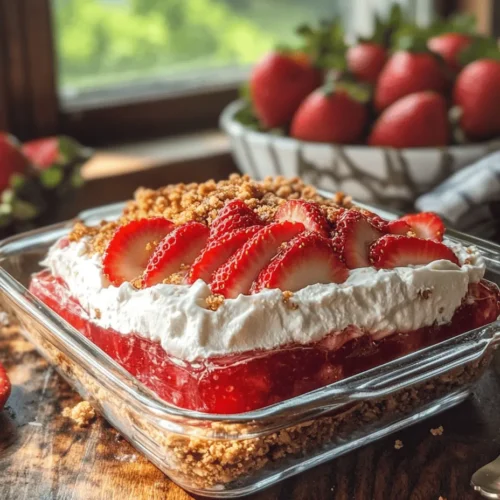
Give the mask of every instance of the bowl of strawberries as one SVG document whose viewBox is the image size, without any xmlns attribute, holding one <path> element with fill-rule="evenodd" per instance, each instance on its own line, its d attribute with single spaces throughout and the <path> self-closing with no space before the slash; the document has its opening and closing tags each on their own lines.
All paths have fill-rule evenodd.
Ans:
<svg viewBox="0 0 500 500">
<path fill-rule="evenodd" d="M 230 104 L 221 114 L 221 127 L 230 137 L 234 157 L 242 171 L 258 178 L 270 175 L 298 176 L 322 189 L 348 191 L 359 201 L 401 209 L 410 209 L 417 197 L 435 187 L 453 173 L 500 147 L 500 53 L 495 39 L 475 34 L 473 19 L 458 17 L 422 28 L 406 20 L 399 7 L 395 7 L 386 20 L 376 19 L 374 35 L 347 46 L 340 22 L 327 22 L 314 29 L 304 25 L 297 30 L 303 39 L 299 47 L 272 51 L 255 65 L 242 98 Z"/>
</svg>

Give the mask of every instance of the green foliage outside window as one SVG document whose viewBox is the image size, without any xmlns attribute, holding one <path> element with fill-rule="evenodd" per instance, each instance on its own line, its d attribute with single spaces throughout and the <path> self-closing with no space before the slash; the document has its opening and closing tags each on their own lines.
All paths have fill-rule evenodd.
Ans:
<svg viewBox="0 0 500 500">
<path fill-rule="evenodd" d="M 338 8 L 338 2 L 330 0 L 233 0 L 54 0 L 54 15 L 56 27 L 56 39 L 59 61 L 60 81 L 63 87 L 74 88 L 96 87 L 163 76 L 174 76 L 186 72 L 228 66 L 249 64 L 275 45 L 293 40 L 293 29 L 296 25 L 323 17 L 331 17 Z"/>
</svg>

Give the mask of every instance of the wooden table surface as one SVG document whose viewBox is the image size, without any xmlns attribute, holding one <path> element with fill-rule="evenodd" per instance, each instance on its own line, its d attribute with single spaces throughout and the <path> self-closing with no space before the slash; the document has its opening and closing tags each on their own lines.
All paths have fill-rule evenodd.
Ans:
<svg viewBox="0 0 500 500">
<path fill-rule="evenodd" d="M 80 400 L 78 396 L 19 334 L 16 327 L 5 327 L 0 332 L 0 362 L 5 364 L 13 384 L 13 391 L 5 411 L 0 413 L 0 500 L 37 500 L 152 499 L 185 500 L 192 497 L 174 484 L 137 452 L 99 416 L 88 428 L 80 429 L 62 415 L 62 409 L 76 405 Z M 410 500 L 464 500 L 478 498 L 469 485 L 470 476 L 479 467 L 500 454 L 500 376 L 493 365 L 478 385 L 473 397 L 457 407 L 417 425 L 288 480 L 252 497 L 261 500 L 346 500 L 351 499 Z M 442 425 L 445 431 L 441 436 L 433 436 L 429 431 Z M 396 439 L 403 441 L 403 449 L 395 450 L 394 444 Z"/>
</svg>

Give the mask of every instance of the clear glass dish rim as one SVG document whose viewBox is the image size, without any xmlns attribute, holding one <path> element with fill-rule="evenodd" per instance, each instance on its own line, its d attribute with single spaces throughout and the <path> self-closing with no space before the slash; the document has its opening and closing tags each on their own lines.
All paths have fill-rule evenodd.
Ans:
<svg viewBox="0 0 500 500">
<path fill-rule="evenodd" d="M 103 384 L 113 391 L 117 391 L 141 411 L 164 419 L 197 422 L 214 422 L 230 424 L 253 424 L 285 415 L 303 418 L 310 414 L 340 407 L 348 403 L 381 397 L 418 382 L 423 381 L 480 358 L 489 346 L 500 342 L 500 320 L 407 355 L 330 385 L 261 409 L 239 414 L 226 415 L 205 413 L 179 408 L 162 400 L 139 382 L 116 362 L 34 296 L 20 283 L 2 267 L 0 267 L 0 291 L 6 294 L 23 310 L 53 333 L 62 346 L 55 346 L 81 365 L 83 361 L 104 376 Z M 17 254 L 53 242 L 67 232 L 77 219 L 90 224 L 116 217 L 124 207 L 124 202 L 83 211 L 74 219 L 13 236 L 0 242 L 0 264 L 12 254 Z M 493 265 L 487 267 L 500 273 L 500 245 L 455 231 L 447 231 L 448 239 L 464 244 L 477 246 Z M 355 203 L 388 218 L 397 217 L 394 213 L 361 203 Z"/>
</svg>

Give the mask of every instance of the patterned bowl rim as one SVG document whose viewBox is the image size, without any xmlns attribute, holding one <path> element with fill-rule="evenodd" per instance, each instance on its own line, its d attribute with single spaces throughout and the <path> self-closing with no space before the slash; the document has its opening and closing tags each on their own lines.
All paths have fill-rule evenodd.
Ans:
<svg viewBox="0 0 500 500">
<path fill-rule="evenodd" d="M 286 146 L 297 145 L 301 144 L 319 148 L 330 147 L 340 147 L 355 150 L 396 150 L 412 153 L 430 153 L 438 150 L 453 153 L 459 153 L 463 151 L 469 151 L 478 150 L 478 152 L 497 149 L 500 148 L 500 138 L 483 142 L 439 147 L 401 148 L 377 147 L 360 144 L 346 145 L 342 144 L 326 143 L 303 141 L 286 136 L 280 136 L 251 130 L 233 118 L 236 114 L 244 105 L 244 101 L 240 99 L 231 102 L 225 107 L 220 115 L 219 123 L 222 130 L 231 136 L 239 136 L 243 135 L 258 140 L 272 140 L 279 144 Z"/>
</svg>

